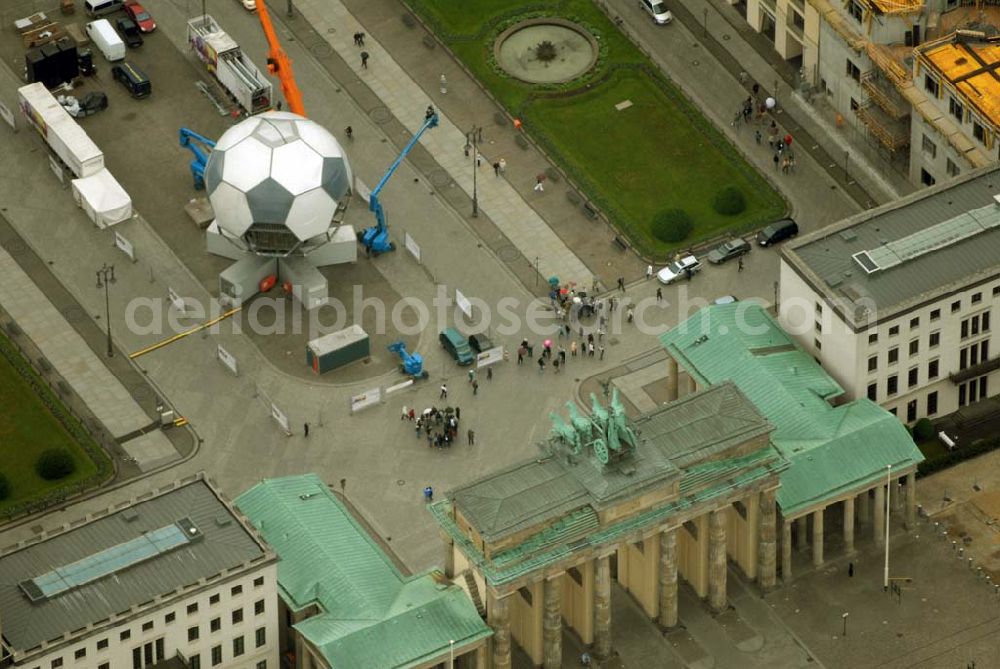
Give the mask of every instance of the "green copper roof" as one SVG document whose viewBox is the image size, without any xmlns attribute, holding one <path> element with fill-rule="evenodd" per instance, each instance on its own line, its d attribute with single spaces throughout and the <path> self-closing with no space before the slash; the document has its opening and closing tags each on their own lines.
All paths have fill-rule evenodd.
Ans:
<svg viewBox="0 0 1000 669">
<path fill-rule="evenodd" d="M 829 499 L 885 475 L 887 464 L 896 469 L 913 466 L 924 459 L 904 427 L 893 415 L 865 398 L 833 407 L 830 401 L 844 392 L 813 358 L 800 349 L 763 308 L 750 302 L 708 306 L 660 338 L 682 368 L 693 374 L 702 386 L 732 381 L 775 426 L 771 442 L 792 464 L 782 475 L 777 500 L 786 516 L 820 501 Z"/>
<path fill-rule="evenodd" d="M 465 593 L 457 586 L 441 583 L 430 573 L 409 577 L 403 576 L 380 547 L 318 477 L 313 474 L 262 481 L 236 499 L 236 504 L 279 555 L 278 579 L 282 597 L 293 611 L 317 602 L 321 613 L 296 624 L 295 628 L 319 650 L 332 667 L 412 667 L 448 653 L 450 639 L 462 646 L 491 634 Z"/>
</svg>

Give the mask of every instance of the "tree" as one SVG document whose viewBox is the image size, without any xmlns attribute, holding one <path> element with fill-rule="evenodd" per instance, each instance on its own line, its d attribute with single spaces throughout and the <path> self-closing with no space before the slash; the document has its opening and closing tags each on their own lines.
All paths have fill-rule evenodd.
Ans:
<svg viewBox="0 0 1000 669">
<path fill-rule="evenodd" d="M 916 441 L 926 441 L 933 438 L 935 433 L 934 427 L 930 419 L 925 417 L 916 422 L 913 428 L 913 436 Z"/>
</svg>

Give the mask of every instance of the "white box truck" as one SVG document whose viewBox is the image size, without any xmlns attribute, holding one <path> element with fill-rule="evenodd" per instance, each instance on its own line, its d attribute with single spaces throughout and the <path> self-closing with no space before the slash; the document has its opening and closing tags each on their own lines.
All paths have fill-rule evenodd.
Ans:
<svg viewBox="0 0 1000 669">
<path fill-rule="evenodd" d="M 101 52 L 109 62 L 119 61 L 125 59 L 126 47 L 124 42 L 107 19 L 100 19 L 86 24 L 86 32 L 91 41 Z"/>
<path fill-rule="evenodd" d="M 42 83 L 38 82 L 18 88 L 18 99 L 21 110 L 26 119 L 40 134 L 55 154 L 70 170 L 78 178 L 88 177 L 104 169 L 103 153 L 87 134 L 58 102 Z"/>
<path fill-rule="evenodd" d="M 247 113 L 253 115 L 269 110 L 272 105 L 272 85 L 265 76 L 243 52 L 237 43 L 221 29 L 217 22 L 209 15 L 202 15 L 188 21 L 188 39 L 199 58 L 220 83 Z"/>
</svg>

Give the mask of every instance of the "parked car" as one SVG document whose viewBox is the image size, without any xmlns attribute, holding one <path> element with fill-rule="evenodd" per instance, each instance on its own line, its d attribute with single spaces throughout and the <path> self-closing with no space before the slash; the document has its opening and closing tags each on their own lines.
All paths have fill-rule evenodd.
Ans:
<svg viewBox="0 0 1000 669">
<path fill-rule="evenodd" d="M 121 35 L 125 43 L 128 48 L 137 48 L 143 44 L 143 39 L 137 25 L 130 18 L 118 18 L 115 23 L 116 28 Z"/>
<path fill-rule="evenodd" d="M 750 244 L 741 238 L 728 240 L 709 252 L 708 257 L 709 262 L 716 264 L 720 264 L 748 253 L 751 249 Z"/>
<path fill-rule="evenodd" d="M 468 343 L 470 348 L 474 354 L 479 354 L 494 347 L 492 341 L 484 334 L 473 334 L 468 337 Z"/>
<path fill-rule="evenodd" d="M 678 279 L 685 277 L 689 278 L 701 269 L 701 265 L 695 256 L 689 255 L 674 262 L 671 262 L 657 273 L 657 279 L 664 284 L 669 284 Z"/>
<path fill-rule="evenodd" d="M 151 83 L 148 77 L 137 67 L 127 62 L 123 62 L 112 67 L 112 76 L 117 81 L 127 90 L 133 98 L 141 99 L 150 95 L 152 91 Z"/>
<path fill-rule="evenodd" d="M 156 28 L 156 24 L 151 16 L 140 3 L 135 0 L 127 0 L 124 5 L 124 9 L 129 18 L 136 24 L 141 32 L 148 33 L 153 32 Z"/>
<path fill-rule="evenodd" d="M 440 333 L 439 338 L 441 345 L 458 364 L 463 366 L 472 364 L 476 359 L 464 336 L 459 333 L 455 328 L 449 327 L 444 330 Z"/>
<path fill-rule="evenodd" d="M 725 305 L 734 303 L 739 300 L 735 296 L 731 295 L 724 295 L 715 299 L 714 302 L 715 305 Z"/>
<path fill-rule="evenodd" d="M 256 0 L 239 0 L 243 7 L 248 11 L 256 11 L 257 7 L 256 6 Z"/>
<path fill-rule="evenodd" d="M 772 245 L 797 235 L 799 230 L 797 224 L 793 219 L 786 218 L 775 222 L 767 226 L 758 232 L 756 239 L 759 245 L 763 247 Z"/>
<path fill-rule="evenodd" d="M 657 25 L 663 25 L 672 22 L 672 15 L 661 0 L 639 0 L 640 8 L 644 10 L 652 19 Z"/>
</svg>

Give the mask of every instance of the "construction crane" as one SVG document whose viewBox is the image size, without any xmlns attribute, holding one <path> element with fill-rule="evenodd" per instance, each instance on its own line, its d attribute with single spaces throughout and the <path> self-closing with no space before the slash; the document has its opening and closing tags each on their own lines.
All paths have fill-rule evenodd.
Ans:
<svg viewBox="0 0 1000 669">
<path fill-rule="evenodd" d="M 267 66 L 270 73 L 278 77 L 289 110 L 301 116 L 306 116 L 302 100 L 302 95 L 295 81 L 292 66 L 292 62 L 281 45 L 272 23 L 264 0 L 257 1 L 257 13 L 267 41 L 269 45 L 269 51 L 267 59 Z"/>
<path fill-rule="evenodd" d="M 205 187 L 204 176 L 208 155 L 217 143 L 187 128 L 179 128 L 179 143 L 181 147 L 189 149 L 194 156 L 190 164 L 190 168 L 194 182 L 195 189 L 200 190 Z M 201 143 L 205 148 L 203 149 L 192 141 Z"/>
<path fill-rule="evenodd" d="M 369 209 L 375 214 L 376 225 L 368 228 L 359 234 L 359 238 L 367 253 L 376 255 L 395 250 L 395 245 L 388 237 L 388 227 L 379 197 L 382 190 L 396 170 L 424 133 L 430 128 L 436 127 L 439 122 L 439 117 L 433 106 L 429 106 L 425 114 L 425 121 L 386 172 L 372 191 L 369 197 Z"/>
</svg>

